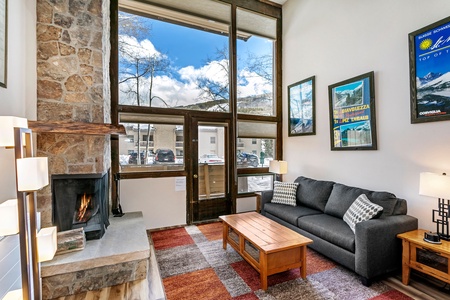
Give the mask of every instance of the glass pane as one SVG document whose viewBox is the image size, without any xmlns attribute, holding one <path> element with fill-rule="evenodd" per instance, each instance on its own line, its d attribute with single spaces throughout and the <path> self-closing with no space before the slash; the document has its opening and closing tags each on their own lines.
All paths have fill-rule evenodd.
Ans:
<svg viewBox="0 0 450 300">
<path fill-rule="evenodd" d="M 228 25 L 216 21 L 183 15 L 177 23 L 186 22 L 186 26 L 179 25 L 133 14 L 120 12 L 119 17 L 119 104 L 126 105 L 169 108 L 179 108 L 196 110 L 229 112 L 229 58 Z"/>
<path fill-rule="evenodd" d="M 224 158 L 225 148 L 225 128 L 222 126 L 198 126 L 198 153 L 199 157 L 198 172 L 198 179 L 199 200 L 207 200 L 215 198 L 223 198 L 225 194 L 225 162 Z"/>
<path fill-rule="evenodd" d="M 238 179 L 238 193 L 247 193 L 259 191 L 272 190 L 273 188 L 273 182 L 274 178 L 273 175 L 258 175 L 256 176 L 239 176 Z"/>
<path fill-rule="evenodd" d="M 237 80 L 238 84 L 237 89 L 238 96 L 237 103 L 238 113 L 260 115 L 274 115 L 274 64 L 274 38 L 276 35 L 276 20 L 272 18 L 241 9 L 237 9 L 237 25 L 238 33 L 243 31 L 246 35 L 237 40 L 237 55 L 238 59 L 237 63 L 238 69 Z"/>
<path fill-rule="evenodd" d="M 241 138 L 237 138 L 237 164 L 238 168 L 264 167 L 268 167 L 270 160 L 274 159 L 275 155 L 275 139 Z"/>
<path fill-rule="evenodd" d="M 122 171 L 127 172 L 132 172 L 178 170 L 184 170 L 184 165 L 183 156 L 184 150 L 183 125 L 153 124 L 131 123 L 122 123 L 126 130 L 127 136 L 119 136 L 119 158 Z"/>
</svg>

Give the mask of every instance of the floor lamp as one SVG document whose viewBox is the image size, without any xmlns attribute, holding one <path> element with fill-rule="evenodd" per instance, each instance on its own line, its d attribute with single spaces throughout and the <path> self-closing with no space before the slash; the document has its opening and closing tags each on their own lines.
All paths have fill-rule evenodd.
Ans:
<svg viewBox="0 0 450 300">
<path fill-rule="evenodd" d="M 56 251 L 57 244 L 56 237 L 56 227 L 44 228 L 40 231 L 37 220 L 37 191 L 48 185 L 48 162 L 46 157 L 33 157 L 32 130 L 27 128 L 27 119 L 5 116 L 0 116 L 0 145 L 9 148 L 14 148 L 15 154 L 15 166 L 17 198 L 6 201 L 0 205 L 0 232 L 6 227 L 5 233 L 13 234 L 19 232 L 22 285 L 22 299 L 42 300 L 40 269 L 40 262 L 52 259 Z M 2 218 L 8 214 L 13 218 Z M 17 218 L 13 217 L 15 209 Z"/>
</svg>

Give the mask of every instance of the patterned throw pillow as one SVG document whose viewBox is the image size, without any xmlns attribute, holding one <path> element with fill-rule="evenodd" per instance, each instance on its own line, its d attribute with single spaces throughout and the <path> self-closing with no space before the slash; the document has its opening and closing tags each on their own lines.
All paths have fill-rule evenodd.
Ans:
<svg viewBox="0 0 450 300">
<path fill-rule="evenodd" d="M 271 201 L 273 203 L 286 204 L 284 205 L 296 206 L 296 195 L 298 184 L 299 183 L 291 183 L 275 181 L 274 184 L 274 188 L 273 197 Z"/>
<path fill-rule="evenodd" d="M 380 215 L 384 209 L 381 206 L 371 202 L 365 194 L 361 194 L 353 203 L 348 209 L 344 215 L 343 219 L 355 233 L 355 227 L 357 223 L 368 220 Z"/>
</svg>

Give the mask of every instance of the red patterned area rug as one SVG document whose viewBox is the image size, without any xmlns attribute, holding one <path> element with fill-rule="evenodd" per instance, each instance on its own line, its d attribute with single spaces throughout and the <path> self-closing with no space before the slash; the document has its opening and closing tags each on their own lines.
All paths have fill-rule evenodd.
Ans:
<svg viewBox="0 0 450 300">
<path fill-rule="evenodd" d="M 229 246 L 224 250 L 222 246 L 222 227 L 221 223 L 208 224 L 153 232 L 151 234 L 154 244 L 161 275 L 168 300 L 188 299 L 193 300 L 215 300 L 230 299 L 241 300 L 262 299 L 266 300 L 277 299 L 287 300 L 292 299 L 334 299 L 363 300 L 367 299 L 382 300 L 392 299 L 401 300 L 406 300 L 411 298 L 381 282 L 375 282 L 370 287 L 366 287 L 361 284 L 356 274 L 338 265 L 312 250 L 308 248 L 307 255 L 307 278 L 302 280 L 298 269 L 268 276 L 268 290 L 264 291 L 260 289 L 260 278 L 257 271 Z"/>
</svg>

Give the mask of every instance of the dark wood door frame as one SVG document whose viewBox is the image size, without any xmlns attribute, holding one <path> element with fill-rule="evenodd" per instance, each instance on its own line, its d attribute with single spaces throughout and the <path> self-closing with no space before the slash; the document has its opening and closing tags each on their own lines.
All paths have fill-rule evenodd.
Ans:
<svg viewBox="0 0 450 300">
<path fill-rule="evenodd" d="M 189 131 L 186 137 L 187 142 L 188 140 L 186 152 L 190 154 L 184 156 L 189 160 L 186 162 L 187 174 L 186 184 L 187 186 L 186 200 L 187 206 L 186 216 L 187 224 L 194 224 L 194 201 L 199 195 L 198 187 L 198 126 L 209 123 L 213 125 L 225 124 L 224 154 L 225 158 L 225 195 L 224 197 L 228 206 L 227 210 L 230 214 L 233 210 L 232 192 L 232 182 L 230 176 L 235 168 L 233 165 L 234 159 L 229 146 L 234 140 L 230 138 L 230 134 L 232 123 L 229 118 L 213 118 L 193 116 L 188 117 Z M 194 178 L 196 174 L 197 178 Z"/>
</svg>

